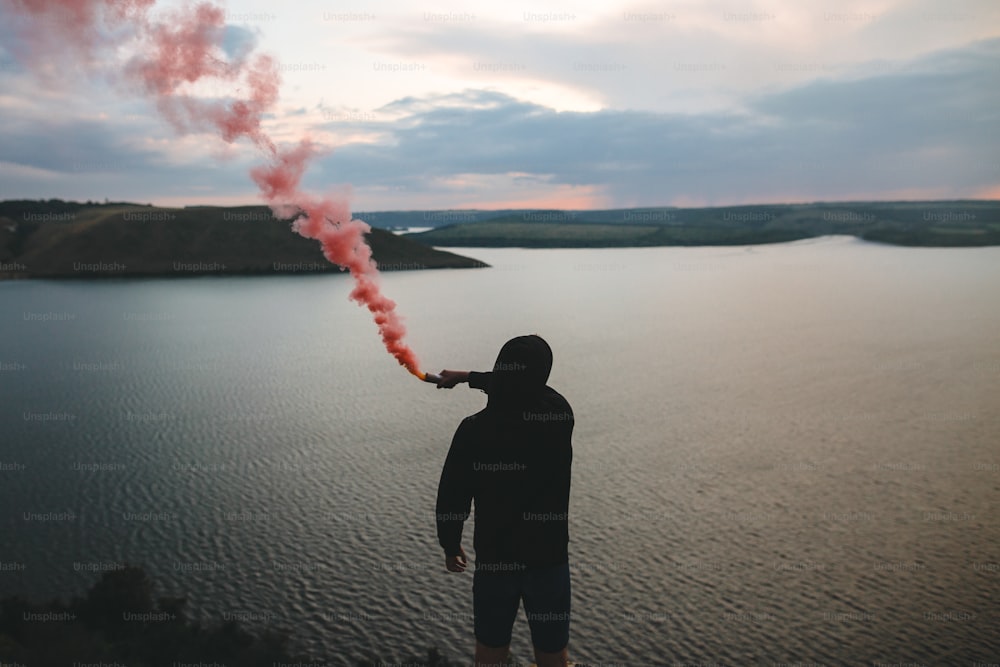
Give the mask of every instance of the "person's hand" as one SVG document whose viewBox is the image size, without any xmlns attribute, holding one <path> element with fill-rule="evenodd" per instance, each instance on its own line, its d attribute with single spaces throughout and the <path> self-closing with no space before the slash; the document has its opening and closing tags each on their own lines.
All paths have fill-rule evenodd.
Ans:
<svg viewBox="0 0 1000 667">
<path fill-rule="evenodd" d="M 448 571 L 460 573 L 465 571 L 467 564 L 467 557 L 462 547 L 460 547 L 460 553 L 455 556 L 446 557 L 446 567 Z"/>
<path fill-rule="evenodd" d="M 467 382 L 469 378 L 469 371 L 442 370 L 438 375 L 442 379 L 436 384 L 437 388 L 443 388 L 450 389 L 462 382 Z"/>
</svg>

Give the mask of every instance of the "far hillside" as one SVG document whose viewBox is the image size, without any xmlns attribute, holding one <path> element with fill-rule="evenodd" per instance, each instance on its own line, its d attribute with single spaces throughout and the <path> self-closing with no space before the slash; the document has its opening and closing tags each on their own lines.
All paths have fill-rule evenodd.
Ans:
<svg viewBox="0 0 1000 667">
<path fill-rule="evenodd" d="M 621 247 L 644 246 L 744 245 L 790 241 L 826 235 L 851 235 L 869 241 L 908 246 L 932 246 L 951 247 L 1000 245 L 1000 202 L 989 200 L 962 200 L 958 201 L 826 203 L 765 205 L 703 208 L 653 208 L 598 211 L 573 211 L 543 210 L 506 213 L 485 221 L 454 224 L 407 236 L 433 246 L 474 247 Z"/>
</svg>

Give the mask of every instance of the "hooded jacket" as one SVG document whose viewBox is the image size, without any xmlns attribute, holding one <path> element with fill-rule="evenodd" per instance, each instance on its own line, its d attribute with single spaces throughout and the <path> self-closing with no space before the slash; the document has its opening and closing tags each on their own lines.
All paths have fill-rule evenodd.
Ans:
<svg viewBox="0 0 1000 667">
<path fill-rule="evenodd" d="M 464 523 L 475 500 L 474 549 L 477 570 L 500 573 L 568 563 L 568 505 L 571 476 L 573 413 L 565 398 L 546 384 L 552 364 L 551 349 L 539 336 L 522 336 L 508 341 L 500 351 L 492 373 L 470 373 L 469 385 L 489 393 L 487 407 L 462 421 L 455 434 L 440 479 L 436 503 L 438 539 L 447 556 L 459 554 Z"/>
</svg>

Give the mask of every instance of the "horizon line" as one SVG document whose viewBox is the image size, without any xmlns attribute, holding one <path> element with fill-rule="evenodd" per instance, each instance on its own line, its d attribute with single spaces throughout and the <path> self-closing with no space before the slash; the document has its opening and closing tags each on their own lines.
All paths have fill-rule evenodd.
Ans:
<svg viewBox="0 0 1000 667">
<path fill-rule="evenodd" d="M 690 210 L 763 207 L 770 206 L 833 205 L 868 204 L 909 204 L 963 202 L 978 203 L 1000 203 L 1000 198 L 951 198 L 947 199 L 857 199 L 767 202 L 739 204 L 727 204 L 696 206 L 683 206 L 666 204 L 603 208 L 567 208 L 545 207 L 509 208 L 478 208 L 474 207 L 454 208 L 412 208 L 390 209 L 364 209 L 352 210 L 352 214 L 375 213 L 404 213 L 434 211 L 465 211 L 488 212 L 521 211 L 553 211 L 570 212 L 621 211 L 659 209 Z M 128 205 L 166 209 L 268 207 L 266 203 L 212 204 L 185 204 L 181 206 L 174 206 L 128 201 L 105 201 L 62 199 L 53 197 L 36 199 L 0 199 L 0 204 L 15 202 L 47 203 L 55 201 L 65 203 L 97 206 Z"/>
</svg>

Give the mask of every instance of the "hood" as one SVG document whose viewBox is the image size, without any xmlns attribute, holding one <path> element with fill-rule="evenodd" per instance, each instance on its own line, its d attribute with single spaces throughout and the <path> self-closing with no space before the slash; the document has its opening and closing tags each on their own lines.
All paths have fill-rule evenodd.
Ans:
<svg viewBox="0 0 1000 667">
<path fill-rule="evenodd" d="M 490 381 L 488 407 L 504 409 L 516 409 L 528 403 L 545 389 L 552 365 L 552 350 L 543 338 L 536 335 L 518 336 L 506 342 L 501 349 L 494 365 Z"/>
</svg>

